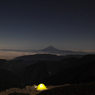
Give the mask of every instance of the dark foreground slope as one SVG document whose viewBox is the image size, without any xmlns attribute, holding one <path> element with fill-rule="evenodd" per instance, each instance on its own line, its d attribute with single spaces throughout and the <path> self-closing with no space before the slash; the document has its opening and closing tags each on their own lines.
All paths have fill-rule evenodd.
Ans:
<svg viewBox="0 0 95 95">
<path fill-rule="evenodd" d="M 22 82 L 20 78 L 16 75 L 7 70 L 1 69 L 0 70 L 0 91 L 5 90 L 10 88 L 17 87 L 21 88 L 24 87 Z"/>
<path fill-rule="evenodd" d="M 72 84 L 74 85 L 60 87 L 54 88 L 50 90 L 44 91 L 36 95 L 95 95 L 95 82 L 91 82 L 93 83 L 78 84 Z"/>
<path fill-rule="evenodd" d="M 24 85 L 24 86 L 36 84 L 43 83 L 48 86 L 49 85 L 55 86 L 56 85 L 73 84 L 77 84 L 77 83 L 81 84 L 81 83 L 85 84 L 83 83 L 93 82 L 95 85 L 94 81 L 95 83 L 95 55 L 87 55 L 82 58 L 66 58 L 62 60 L 58 61 L 40 61 L 34 64 L 30 65 L 24 69 L 19 73 L 19 76 L 10 72 L 10 71 L 2 69 L 0 69 L 0 90 L 4 90 L 9 88 L 18 87 L 23 87 L 22 81 L 25 84 Z M 2 60 L 1 60 L 3 64 L 4 61 L 4 64 L 8 64 L 9 63 L 5 63 L 8 61 Z M 1 66 L 2 68 L 2 65 L 0 62 Z M 22 77 L 22 80 L 21 79 L 20 77 Z M 18 62 L 17 60 L 16 62 Z M 24 82 L 23 81 L 24 79 Z"/>
<path fill-rule="evenodd" d="M 41 61 L 35 64 L 31 65 L 27 67 L 19 73 L 20 76 L 24 79 L 25 79 L 26 86 L 27 85 L 32 85 L 37 83 L 46 78 L 48 78 L 56 74 L 60 71 L 62 67 L 67 68 L 69 68 L 68 64 L 69 64 L 70 64 L 70 66 L 70 67 L 74 66 L 71 64 L 69 63 L 73 63 L 74 62 L 75 64 L 77 60 L 80 60 L 77 58 L 68 58 L 70 59 L 66 60 L 65 59 L 61 61 Z M 65 63 L 66 61 L 67 63 Z"/>
<path fill-rule="evenodd" d="M 56 74 L 52 76 L 42 80 L 43 81 L 39 81 L 42 82 L 48 85 L 54 85 L 69 84 L 80 83 L 91 82 L 95 81 L 95 55 L 88 55 L 78 60 L 75 64 L 77 64 L 77 66 L 76 67 L 72 66 L 74 67 L 65 68 L 65 70 L 63 66 L 60 71 Z"/>
<path fill-rule="evenodd" d="M 88 55 L 84 57 L 79 59 L 80 58 L 70 58 L 64 59 L 60 61 L 41 61 L 26 68 L 21 72 L 20 71 L 20 75 L 24 80 L 25 78 L 25 82 L 26 84 L 24 85 L 31 85 L 36 84 L 43 83 L 47 85 L 54 85 L 69 84 L 67 83 L 71 84 L 74 83 L 89 82 L 93 82 L 95 79 L 95 55 Z"/>
<path fill-rule="evenodd" d="M 64 58 L 69 58 L 74 57 L 79 58 L 85 56 L 83 55 L 74 55 L 60 56 L 48 54 L 34 54 L 36 55 L 32 55 L 22 56 L 18 57 L 13 60 L 8 61 L 3 59 L 0 59 L 0 68 L 3 69 L 9 70 L 14 73 L 17 74 L 21 71 L 28 66 L 36 63 L 40 61 L 47 61 L 45 60 L 50 61 L 58 61 L 63 59 Z"/>
<path fill-rule="evenodd" d="M 35 63 L 39 61 L 31 61 L 17 60 L 12 60 L 8 61 L 3 59 L 0 59 L 0 67 L 1 69 L 5 69 L 10 71 L 16 74 L 26 67 Z"/>
</svg>

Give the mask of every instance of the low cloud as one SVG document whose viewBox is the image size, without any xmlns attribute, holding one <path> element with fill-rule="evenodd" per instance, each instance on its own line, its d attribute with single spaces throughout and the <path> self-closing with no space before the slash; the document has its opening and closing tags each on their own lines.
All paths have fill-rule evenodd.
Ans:
<svg viewBox="0 0 95 95">
<path fill-rule="evenodd" d="M 12 59 L 19 56 L 26 55 L 32 55 L 37 53 L 31 52 L 26 52 L 14 51 L 0 51 L 0 59 Z"/>
</svg>

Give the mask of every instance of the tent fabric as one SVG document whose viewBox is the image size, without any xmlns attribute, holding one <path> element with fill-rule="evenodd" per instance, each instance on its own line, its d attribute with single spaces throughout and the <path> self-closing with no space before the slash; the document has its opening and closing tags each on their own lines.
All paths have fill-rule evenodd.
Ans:
<svg viewBox="0 0 95 95">
<path fill-rule="evenodd" d="M 46 86 L 42 83 L 38 85 L 36 89 L 37 90 L 47 90 Z"/>
</svg>

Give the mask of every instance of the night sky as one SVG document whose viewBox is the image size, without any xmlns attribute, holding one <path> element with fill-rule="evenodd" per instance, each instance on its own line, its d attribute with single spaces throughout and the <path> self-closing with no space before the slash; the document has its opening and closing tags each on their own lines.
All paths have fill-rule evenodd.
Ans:
<svg viewBox="0 0 95 95">
<path fill-rule="evenodd" d="M 91 51 L 95 51 L 95 0 L 0 0 L 0 49 L 17 49 L 23 50 L 38 49 L 42 49 L 49 46 L 53 46 L 59 49 L 64 50 L 74 50 Z"/>
</svg>

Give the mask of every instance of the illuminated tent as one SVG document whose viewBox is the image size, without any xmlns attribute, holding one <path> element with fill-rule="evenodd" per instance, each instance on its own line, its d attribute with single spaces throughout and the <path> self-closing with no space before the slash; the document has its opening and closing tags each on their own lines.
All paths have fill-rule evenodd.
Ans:
<svg viewBox="0 0 95 95">
<path fill-rule="evenodd" d="M 37 90 L 42 90 L 40 91 L 44 90 L 47 90 L 46 86 L 42 83 L 38 85 L 36 89 Z"/>
</svg>

